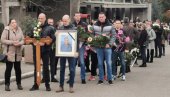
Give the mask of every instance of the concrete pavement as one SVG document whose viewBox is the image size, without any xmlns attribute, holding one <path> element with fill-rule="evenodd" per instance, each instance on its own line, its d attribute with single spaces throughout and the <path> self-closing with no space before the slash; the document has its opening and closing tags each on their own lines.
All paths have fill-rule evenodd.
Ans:
<svg viewBox="0 0 170 97">
<path fill-rule="evenodd" d="M 33 64 L 25 63 L 22 61 L 21 63 L 22 77 L 23 78 L 27 78 L 33 76 L 33 72 L 34 68 Z M 3 84 L 4 84 L 4 71 L 5 73 L 6 64 L 4 63 L 0 63 L 0 85 Z M 15 81 L 15 72 L 13 67 L 11 74 L 11 81 Z"/>
<path fill-rule="evenodd" d="M 55 93 L 55 92 L 59 86 L 59 84 L 57 83 L 51 83 L 52 92 L 47 92 L 46 93 L 45 88 L 43 83 L 40 87 L 40 90 L 31 92 L 29 90 L 31 87 L 33 83 L 33 77 L 28 78 L 22 80 L 22 84 L 24 88 L 25 89 L 21 91 L 17 90 L 17 88 L 15 82 L 11 82 L 11 92 L 8 92 L 4 91 L 4 85 L 0 85 L 0 97 L 51 97 L 170 97 L 170 84 L 169 86 L 170 78 L 170 63 L 170 46 L 166 46 L 166 55 L 161 58 L 154 58 L 154 63 L 148 63 L 148 67 L 144 68 L 141 68 L 136 66 L 131 69 L 131 72 L 126 75 L 126 81 L 121 81 L 121 79 L 117 79 L 115 80 L 113 85 L 108 85 L 106 81 L 105 80 L 105 84 L 101 85 L 97 85 L 98 80 L 92 81 L 87 81 L 87 85 L 83 85 L 81 84 L 80 75 L 80 69 L 77 67 L 75 83 L 74 90 L 75 88 L 75 93 L 72 94 L 68 93 L 68 88 L 69 90 L 68 84 L 65 84 L 65 92 L 61 93 Z M 59 71 L 58 74 L 57 78 L 59 79 Z M 66 75 L 68 74 L 68 69 L 65 70 L 67 70 Z M 140 63 L 142 61 L 139 61 L 139 65 Z"/>
</svg>

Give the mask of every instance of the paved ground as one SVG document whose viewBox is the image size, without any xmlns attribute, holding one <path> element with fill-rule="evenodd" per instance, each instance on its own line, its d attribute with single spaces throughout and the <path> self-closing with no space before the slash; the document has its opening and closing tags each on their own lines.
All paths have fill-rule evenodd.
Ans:
<svg viewBox="0 0 170 97">
<path fill-rule="evenodd" d="M 127 79 L 126 81 L 122 81 L 119 79 L 115 80 L 113 85 L 108 85 L 106 81 L 105 84 L 101 85 L 97 85 L 97 80 L 95 81 L 87 81 L 87 85 L 82 85 L 80 82 L 79 68 L 77 68 L 76 75 L 75 89 L 75 93 L 73 94 L 68 93 L 68 89 L 69 89 L 67 84 L 64 85 L 65 92 L 61 93 L 55 93 L 55 92 L 59 85 L 58 83 L 51 83 L 52 92 L 47 92 L 46 93 L 45 88 L 43 83 L 40 87 L 40 90 L 31 92 L 29 90 L 31 87 L 33 83 L 33 77 L 25 79 L 22 80 L 22 85 L 23 83 L 24 90 L 20 91 L 16 89 L 15 81 L 11 83 L 11 92 L 8 92 L 4 91 L 4 85 L 0 85 L 0 97 L 51 97 L 170 97 L 170 84 L 169 86 L 170 78 L 170 63 L 170 46 L 166 46 L 166 55 L 161 58 L 156 58 L 154 59 L 154 63 L 150 64 L 148 62 L 148 67 L 144 68 L 140 68 L 136 66 L 132 68 L 132 72 L 127 74 Z M 1 70 L 0 73 L 1 72 L 0 77 L 1 79 L 3 75 Z M 0 69 L 2 69 L 3 70 L 4 69 L 0 67 Z M 58 75 L 57 78 L 59 78 Z"/>
</svg>

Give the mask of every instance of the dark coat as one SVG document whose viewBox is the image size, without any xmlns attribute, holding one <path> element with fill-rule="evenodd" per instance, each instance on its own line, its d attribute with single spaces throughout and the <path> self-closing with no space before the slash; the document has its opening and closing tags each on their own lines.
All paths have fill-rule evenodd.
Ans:
<svg viewBox="0 0 170 97">
<path fill-rule="evenodd" d="M 52 39 L 52 43 L 50 44 L 54 43 L 56 39 L 54 34 L 55 32 L 55 31 L 54 27 L 51 26 L 46 23 L 48 22 L 45 22 L 45 24 L 41 26 L 40 26 L 42 30 L 41 30 L 40 34 L 40 38 L 46 38 L 48 36 Z M 46 45 L 46 44 L 43 46 L 41 46 L 41 53 L 45 52 L 49 52 L 51 49 L 51 45 Z M 34 38 L 33 29 L 28 35 L 29 37 Z M 36 47 L 34 46 L 33 46 L 34 48 Z"/>
<path fill-rule="evenodd" d="M 139 38 L 138 43 L 140 46 L 148 46 L 146 44 L 148 37 L 147 31 L 146 30 L 142 30 Z"/>
</svg>

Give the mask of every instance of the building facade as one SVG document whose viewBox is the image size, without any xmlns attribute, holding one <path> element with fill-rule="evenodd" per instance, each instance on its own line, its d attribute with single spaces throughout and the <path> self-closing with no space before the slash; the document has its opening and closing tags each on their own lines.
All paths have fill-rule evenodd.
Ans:
<svg viewBox="0 0 170 97">
<path fill-rule="evenodd" d="M 14 18 L 18 21 L 20 21 L 22 20 L 24 16 L 28 16 L 29 15 L 35 18 L 37 17 L 39 13 L 43 12 L 47 14 L 47 17 L 53 18 L 56 20 L 60 20 L 63 15 L 66 14 L 70 15 L 72 19 L 74 14 L 74 13 L 78 11 L 80 8 L 80 12 L 85 13 L 87 13 L 91 15 L 92 19 L 97 19 L 98 15 L 98 14 L 100 11 L 104 11 L 106 14 L 108 19 L 123 19 L 124 17 L 128 17 L 132 20 L 133 20 L 137 17 L 138 17 L 142 20 L 147 20 L 145 19 L 151 20 L 152 10 L 152 3 L 149 3 L 147 2 L 149 1 L 151 2 L 151 0 L 142 0 L 43 0 L 45 1 L 41 4 L 44 6 L 34 4 L 33 2 L 25 2 L 28 0 L 2 0 L 0 1 L 0 22 L 4 22 L 6 19 L 6 24 L 7 24 L 10 18 Z M 5 4 L 1 4 L 5 2 L 1 2 L 2 1 L 6 1 Z M 51 9 L 46 8 L 46 6 L 49 7 L 51 7 Z"/>
<path fill-rule="evenodd" d="M 81 2 L 81 6 L 80 10 L 82 13 L 86 13 L 91 14 L 91 15 L 93 19 L 97 19 L 98 16 L 97 16 L 100 11 L 101 11 L 105 12 L 108 19 L 118 19 L 122 20 L 124 17 L 128 17 L 132 20 L 133 20 L 137 17 L 138 17 L 142 20 L 151 20 L 152 13 L 152 5 L 151 0 L 87 0 L 83 2 Z"/>
</svg>

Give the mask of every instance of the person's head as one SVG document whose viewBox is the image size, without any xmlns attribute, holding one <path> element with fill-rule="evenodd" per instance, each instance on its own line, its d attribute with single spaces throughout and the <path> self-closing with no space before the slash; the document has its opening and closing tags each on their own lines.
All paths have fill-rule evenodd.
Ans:
<svg viewBox="0 0 170 97">
<path fill-rule="evenodd" d="M 123 20 L 124 23 L 129 23 L 129 18 L 127 17 L 126 16 Z"/>
<path fill-rule="evenodd" d="M 64 26 L 68 26 L 70 23 L 70 19 L 69 15 L 64 15 L 62 18 L 62 22 Z"/>
<path fill-rule="evenodd" d="M 101 12 L 100 11 L 98 18 L 98 20 L 102 23 L 103 23 L 107 20 L 106 19 L 105 13 Z"/>
<path fill-rule="evenodd" d="M 64 39 L 64 44 L 67 45 L 69 44 L 69 40 L 67 35 Z"/>
<path fill-rule="evenodd" d="M 147 28 L 150 28 L 152 24 L 151 21 L 146 21 L 145 23 Z"/>
<path fill-rule="evenodd" d="M 38 17 L 38 21 L 43 25 L 45 23 L 46 19 L 46 15 L 44 13 L 40 13 Z"/>
<path fill-rule="evenodd" d="M 76 12 L 74 16 L 75 21 L 78 22 L 81 20 L 81 13 L 77 12 Z"/>
<path fill-rule="evenodd" d="M 14 29 L 18 28 L 17 27 L 17 23 L 15 19 L 10 19 L 8 25 L 9 26 L 13 28 Z"/>
<path fill-rule="evenodd" d="M 48 24 L 53 26 L 54 24 L 54 19 L 50 18 L 49 18 L 47 22 L 48 22 Z"/>
<path fill-rule="evenodd" d="M 143 23 L 142 22 L 140 29 L 141 30 L 145 30 L 146 29 L 146 25 Z"/>
<path fill-rule="evenodd" d="M 120 20 L 116 20 L 114 24 L 116 24 L 113 26 L 117 29 L 121 29 L 122 25 Z"/>
</svg>

